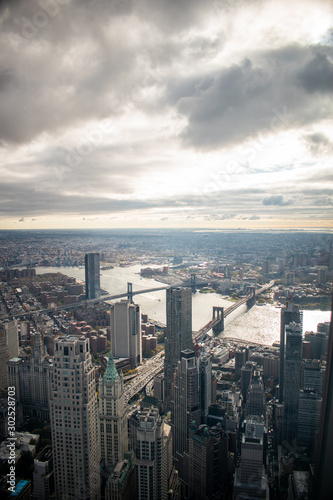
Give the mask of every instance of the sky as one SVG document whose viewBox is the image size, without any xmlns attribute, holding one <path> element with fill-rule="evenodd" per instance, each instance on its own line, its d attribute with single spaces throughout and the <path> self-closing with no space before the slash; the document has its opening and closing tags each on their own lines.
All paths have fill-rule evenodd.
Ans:
<svg viewBox="0 0 333 500">
<path fill-rule="evenodd" d="M 329 0 L 104 0 L 0 0 L 0 229 L 164 227 L 226 229 L 333 229 L 333 3 Z"/>
</svg>

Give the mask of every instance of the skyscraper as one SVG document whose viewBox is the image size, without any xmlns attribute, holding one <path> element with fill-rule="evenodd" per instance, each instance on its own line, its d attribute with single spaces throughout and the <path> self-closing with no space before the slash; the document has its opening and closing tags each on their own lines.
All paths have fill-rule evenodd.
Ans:
<svg viewBox="0 0 333 500">
<path fill-rule="evenodd" d="M 300 311 L 298 306 L 289 302 L 281 309 L 280 330 L 280 367 L 279 390 L 279 403 L 283 403 L 284 391 L 284 374 L 285 352 L 285 326 L 293 322 L 302 325 L 302 311 Z"/>
<path fill-rule="evenodd" d="M 85 271 L 86 293 L 86 299 L 94 299 L 100 297 L 100 258 L 99 253 L 89 253 L 85 255 Z"/>
<path fill-rule="evenodd" d="M 0 324 L 0 389 L 6 389 L 8 386 L 8 378 L 7 365 L 9 360 L 13 358 L 18 356 L 19 349 L 18 338 L 18 333 L 17 320 L 10 321 L 6 320 Z"/>
<path fill-rule="evenodd" d="M 200 401 L 201 423 L 206 423 L 208 414 L 209 408 L 212 402 L 212 362 L 211 355 L 207 352 L 203 352 L 198 359 L 199 361 L 199 379 Z"/>
<path fill-rule="evenodd" d="M 208 498 L 222 498 L 223 481 L 224 477 L 222 454 L 223 440 L 223 430 L 220 424 L 216 427 L 212 428 L 202 425 L 198 428 L 194 423 L 191 422 L 189 438 L 189 499 L 204 500 Z"/>
<path fill-rule="evenodd" d="M 284 370 L 284 393 L 283 397 L 284 401 L 283 428 L 283 439 L 291 444 L 297 435 L 298 414 L 299 394 L 301 383 L 302 353 L 302 327 L 294 322 L 286 326 L 285 330 L 286 334 L 286 342 Z"/>
<path fill-rule="evenodd" d="M 111 343 L 112 351 L 115 357 L 129 358 L 133 369 L 142 362 L 141 319 L 140 308 L 141 307 L 135 304 L 131 304 L 129 300 L 124 299 L 119 302 L 117 302 L 111 306 L 110 313 Z"/>
<path fill-rule="evenodd" d="M 178 363 L 177 369 L 175 374 L 174 393 L 174 408 L 172 414 L 172 421 L 174 429 L 174 454 L 188 452 L 189 448 L 189 428 L 193 419 L 198 426 L 200 423 L 200 405 L 199 382 L 199 368 L 197 359 L 194 351 L 188 350 L 181 351 L 181 359 Z"/>
<path fill-rule="evenodd" d="M 33 338 L 31 355 L 24 355 L 21 357 L 14 357 L 8 363 L 8 368 L 9 386 L 16 386 L 16 396 L 23 408 L 23 415 L 26 417 L 36 417 L 47 421 L 50 419 L 48 395 L 48 386 L 50 363 L 47 356 L 41 333 L 35 333 Z"/>
<path fill-rule="evenodd" d="M 240 467 L 235 472 L 233 496 L 233 500 L 247 498 L 266 499 L 268 485 L 264 467 L 264 436 L 265 432 L 264 419 L 260 417 L 254 417 L 245 423 L 245 432 L 242 436 L 241 443 L 241 458 Z"/>
<path fill-rule="evenodd" d="M 299 396 L 298 419 L 297 444 L 299 446 L 308 448 L 313 452 L 314 450 L 316 433 L 318 432 L 319 428 L 320 414 L 322 399 L 316 392 L 309 389 L 300 390 Z"/>
<path fill-rule="evenodd" d="M 92 363 L 89 348 L 89 339 L 73 337 L 60 337 L 55 339 L 55 354 L 53 367 L 51 371 L 50 404 L 52 443 L 54 458 L 56 493 L 57 500 L 96 500 L 100 498 L 100 477 L 99 466 L 100 462 L 98 416 L 97 400 L 95 384 L 95 373 Z"/>
<path fill-rule="evenodd" d="M 102 465 L 105 469 L 106 473 L 117 465 L 116 464 L 124 459 L 124 455 L 128 448 L 128 444 L 127 421 L 124 398 L 124 391 L 123 376 L 118 375 L 113 358 L 112 353 L 110 352 L 106 370 L 103 377 L 99 379 L 99 412 L 100 432 L 101 454 Z"/>
<path fill-rule="evenodd" d="M 263 382 L 262 377 L 260 372 L 255 370 L 250 384 L 247 392 L 246 413 L 247 416 L 261 416 L 265 417 L 266 413 L 265 396 L 265 391 Z"/>
<path fill-rule="evenodd" d="M 193 350 L 192 329 L 192 292 L 191 288 L 169 288 L 166 293 L 166 309 L 167 329 L 165 343 L 164 375 L 165 379 L 165 404 L 169 409 L 172 396 L 172 388 L 174 372 L 178 362 L 181 358 L 181 351 L 187 349 Z"/>
<path fill-rule="evenodd" d="M 333 324 L 332 320 L 333 306 L 333 298 L 332 296 L 331 311 L 331 321 L 328 341 L 327 360 L 327 364 L 325 376 L 320 422 L 320 430 L 318 443 L 316 452 L 315 475 L 315 481 L 313 491 L 314 492 L 313 499 L 330 499 L 333 489 L 333 476 L 332 472 L 333 454 Z"/>
<path fill-rule="evenodd" d="M 173 476 L 173 469 L 171 457 L 172 441 L 171 427 L 162 420 L 156 407 L 151 407 L 134 414 L 131 418 L 139 420 L 136 426 L 135 452 L 136 451 L 136 497 L 139 500 L 147 500 L 151 499 L 158 500 L 173 498 L 167 494 L 172 483 L 175 484 Z"/>
</svg>

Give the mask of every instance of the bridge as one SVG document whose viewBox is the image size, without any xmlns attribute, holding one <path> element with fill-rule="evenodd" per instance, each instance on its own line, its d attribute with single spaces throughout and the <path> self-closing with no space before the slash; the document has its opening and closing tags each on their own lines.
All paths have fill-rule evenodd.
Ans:
<svg viewBox="0 0 333 500">
<path fill-rule="evenodd" d="M 209 285 L 218 281 L 217 279 L 202 281 L 196 281 L 196 275 L 192 273 L 190 282 L 185 282 L 172 285 L 166 284 L 162 286 L 136 290 L 134 292 L 132 283 L 127 283 L 127 292 L 113 295 L 109 294 L 103 295 L 97 298 L 91 299 L 86 299 L 72 304 L 62 305 L 52 308 L 46 308 L 10 315 L 3 316 L 0 320 L 25 318 L 37 314 L 54 314 L 58 311 L 64 310 L 68 310 L 91 305 L 101 302 L 117 300 L 122 298 L 126 298 L 132 302 L 133 302 L 133 296 L 165 290 L 170 288 L 187 287 L 191 287 L 192 291 L 196 291 L 196 287 L 200 287 Z"/>
<path fill-rule="evenodd" d="M 214 334 L 220 334 L 224 329 L 224 319 L 239 307 L 246 303 L 250 308 L 254 305 L 257 296 L 258 296 L 273 286 L 275 282 L 273 279 L 271 282 L 265 285 L 259 289 L 255 291 L 255 287 L 248 287 L 246 296 L 227 308 L 214 306 L 213 309 L 213 316 L 212 320 L 205 325 L 193 335 L 194 342 L 199 342 L 203 340 L 206 334 L 211 330 L 213 330 Z"/>
<path fill-rule="evenodd" d="M 194 333 L 193 338 L 195 342 L 201 341 L 211 329 L 217 329 L 217 334 L 224 330 L 224 318 L 230 314 L 243 304 L 247 303 L 251 307 L 255 302 L 257 296 L 258 296 L 273 286 L 275 282 L 274 280 L 255 291 L 255 287 L 248 287 L 247 294 L 245 297 L 236 302 L 228 308 L 224 310 L 224 307 L 213 307 L 213 319 L 198 331 Z M 136 378 L 131 385 L 125 388 L 125 399 L 126 403 L 136 394 L 141 391 L 144 387 L 148 386 L 147 392 L 151 395 L 152 382 L 155 376 L 163 370 L 164 366 L 164 361 L 162 358 L 162 352 L 156 356 L 157 361 L 152 367 L 141 376 Z M 245 343 L 249 344 L 251 342 L 234 339 L 241 343 Z M 222 330 L 220 330 L 222 324 Z M 255 344 L 252 341 L 251 344 Z"/>
</svg>

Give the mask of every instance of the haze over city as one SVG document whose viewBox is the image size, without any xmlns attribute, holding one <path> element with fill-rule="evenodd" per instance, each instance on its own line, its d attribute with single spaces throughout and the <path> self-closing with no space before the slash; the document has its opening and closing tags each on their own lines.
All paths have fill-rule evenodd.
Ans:
<svg viewBox="0 0 333 500">
<path fill-rule="evenodd" d="M 128 0 L 98 1 L 55 0 L 51 1 L 2 1 L 0 10 L 1 38 L 1 114 L 0 130 L 1 166 L 0 226 L 4 229 L 157 227 L 275 229 L 294 228 L 331 230 L 332 226 L 332 131 L 333 47 L 331 2 L 322 0 L 290 1 L 185 0 L 177 1 Z"/>
</svg>

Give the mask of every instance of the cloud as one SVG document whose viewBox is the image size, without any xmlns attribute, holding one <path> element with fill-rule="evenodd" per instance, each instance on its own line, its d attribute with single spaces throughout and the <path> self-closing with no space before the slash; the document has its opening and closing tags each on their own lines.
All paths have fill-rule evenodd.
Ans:
<svg viewBox="0 0 333 500">
<path fill-rule="evenodd" d="M 201 149 L 212 149 L 239 143 L 250 138 L 255 138 L 259 133 L 270 134 L 290 129 L 305 123 L 310 124 L 332 115 L 333 103 L 326 95 L 333 85 L 333 65 L 326 56 L 314 53 L 314 48 L 292 45 L 275 50 L 259 51 L 250 55 L 241 62 L 211 73 L 194 77 L 170 80 L 167 97 L 187 119 L 188 123 L 181 136 L 185 144 Z M 333 47 L 326 48 L 333 54 Z"/>
<path fill-rule="evenodd" d="M 273 196 L 265 197 L 262 202 L 263 204 L 263 205 L 267 206 L 274 205 L 283 206 L 288 204 L 291 202 L 288 202 L 284 201 L 284 199 L 283 195 L 271 195 Z"/>
<path fill-rule="evenodd" d="M 313 155 L 325 155 L 333 153 L 333 144 L 330 140 L 324 133 L 320 132 L 313 132 L 315 133 L 308 134 L 303 137 L 307 146 Z"/>
</svg>

